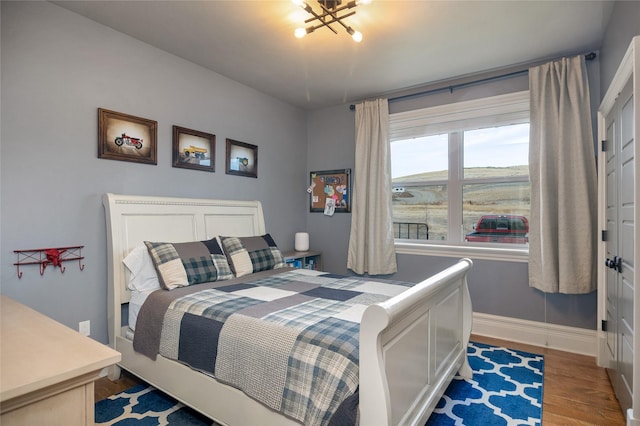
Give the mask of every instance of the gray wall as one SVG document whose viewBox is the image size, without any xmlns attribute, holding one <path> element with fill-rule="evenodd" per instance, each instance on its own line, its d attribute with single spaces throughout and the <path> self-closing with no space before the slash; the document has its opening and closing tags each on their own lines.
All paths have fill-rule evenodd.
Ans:
<svg viewBox="0 0 640 426">
<path fill-rule="evenodd" d="M 355 141 L 354 114 L 347 105 L 323 109 L 308 113 L 307 124 L 307 138 L 308 144 L 307 159 L 309 172 L 315 171 L 353 168 L 355 162 L 354 139 Z M 323 268 L 334 273 L 343 274 L 349 274 L 346 263 L 351 220 L 351 213 L 336 213 L 330 217 L 318 212 L 308 213 L 310 200 L 307 200 L 307 229 L 309 233 L 310 247 L 323 252 Z M 309 175 L 306 182 L 310 182 Z"/>
<path fill-rule="evenodd" d="M 292 249 L 295 231 L 305 227 L 307 169 L 303 159 L 307 157 L 305 112 L 47 2 L 3 2 L 1 6 L 2 123 L 0 152 L 1 188 L 0 262 L 1 268 L 1 292 L 75 329 L 80 321 L 91 320 L 91 336 L 100 341 L 107 342 L 107 287 L 105 218 L 100 196 L 107 192 L 134 194 L 258 200 L 263 202 L 267 229 L 283 249 Z M 157 166 L 97 158 L 97 111 L 101 107 L 158 121 L 158 162 Z M 171 167 L 172 124 L 216 134 L 216 173 L 210 173 Z M 76 262 L 67 262 L 65 274 L 49 266 L 41 277 L 37 266 L 23 266 L 23 279 L 17 279 L 15 249 L 84 245 L 84 271 L 80 271 Z M 225 137 L 258 145 L 258 179 L 225 175 Z"/>
<path fill-rule="evenodd" d="M 609 23 L 606 28 L 601 48 L 601 100 L 605 94 L 631 41 L 634 36 L 640 35 L 640 1 L 616 1 Z"/>
<path fill-rule="evenodd" d="M 524 263 L 505 262 L 474 259 L 475 264 L 469 276 L 470 289 L 474 311 L 478 312 L 546 323 L 593 329 L 597 328 L 597 294 L 579 295 L 545 294 L 528 286 L 528 265 Z M 342 105 L 308 113 L 308 161 L 310 170 L 315 170 L 354 167 L 354 113 L 348 109 L 348 105 Z M 308 213 L 308 229 L 310 233 L 311 245 L 325 253 L 324 268 L 337 273 L 349 273 L 346 264 L 350 223 L 350 213 L 330 218 L 318 213 Z M 524 76 L 496 81 L 486 84 L 469 86 L 452 92 L 446 91 L 427 96 L 409 98 L 390 102 L 390 112 L 394 113 L 518 91 L 528 90 L 528 76 Z M 458 258 L 398 254 L 398 272 L 391 277 L 417 283 L 433 272 L 455 263 Z M 600 58 L 587 62 L 590 85 L 594 134 L 596 134 L 596 118 L 600 97 Z M 412 92 L 435 89 L 511 72 L 517 69 L 507 69 L 468 78 L 412 89 Z M 388 97 L 392 99 L 409 93 L 399 92 Z"/>
<path fill-rule="evenodd" d="M 345 274 L 351 214 L 339 213 L 330 218 L 318 213 L 309 213 L 306 187 L 312 170 L 354 168 L 354 114 L 346 104 L 310 112 L 302 111 L 47 2 L 4 2 L 0 3 L 1 52 L 0 215 L 0 291 L 76 329 L 78 321 L 91 320 L 93 338 L 106 343 L 106 237 L 101 195 L 106 192 L 218 198 L 257 199 L 263 201 L 268 230 L 283 249 L 292 248 L 294 231 L 308 230 L 312 247 L 323 251 L 326 269 Z M 469 279 L 475 311 L 593 329 L 596 325 L 596 294 L 581 296 L 545 295 L 527 287 L 527 264 L 477 260 Z M 97 159 L 97 110 L 102 107 L 158 121 L 158 166 Z M 602 91 L 592 80 L 592 96 L 602 97 L 633 34 L 640 34 L 640 2 L 617 2 L 600 51 Z M 171 128 L 173 124 L 216 134 L 216 173 L 171 168 Z M 41 277 L 36 266 L 23 267 L 23 279 L 17 279 L 13 250 L 84 244 L 85 268 L 81 273 L 72 261 L 64 274 L 49 267 Z M 227 137 L 259 145 L 258 179 L 224 175 L 224 142 Z M 454 262 L 454 258 L 399 255 L 397 279 L 415 281 Z M 391 112 L 425 107 L 424 101 L 438 104 L 486 96 L 487 85 L 432 97 L 392 103 Z M 495 94 L 526 88 L 526 78 L 491 84 Z"/>
<path fill-rule="evenodd" d="M 595 329 L 597 320 L 597 296 L 595 292 L 588 295 L 575 295 L 545 294 L 528 286 L 528 264 L 474 259 L 474 266 L 469 276 L 470 291 L 474 311 L 484 313 L 534 321 L 591 329 Z M 345 105 L 312 111 L 308 115 L 308 152 L 309 170 L 321 170 L 353 167 L 355 162 L 354 143 L 354 113 Z M 335 214 L 332 218 L 319 213 L 307 213 L 311 247 L 323 251 L 324 268 L 335 273 L 351 274 L 346 265 L 351 213 Z M 438 271 L 456 262 L 458 258 L 397 254 L 398 272 L 389 278 L 417 282 Z"/>
</svg>

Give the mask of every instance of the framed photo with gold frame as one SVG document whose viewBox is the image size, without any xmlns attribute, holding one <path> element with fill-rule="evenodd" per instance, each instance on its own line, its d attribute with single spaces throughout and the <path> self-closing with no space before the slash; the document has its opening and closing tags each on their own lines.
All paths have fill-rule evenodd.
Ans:
<svg viewBox="0 0 640 426">
<path fill-rule="evenodd" d="M 213 172 L 215 171 L 215 135 L 174 125 L 173 128 L 173 167 Z"/>
<path fill-rule="evenodd" d="M 146 119 L 126 114 L 99 108 L 98 113 L 98 158 L 126 161 L 156 165 L 157 161 L 157 121 Z"/>
</svg>

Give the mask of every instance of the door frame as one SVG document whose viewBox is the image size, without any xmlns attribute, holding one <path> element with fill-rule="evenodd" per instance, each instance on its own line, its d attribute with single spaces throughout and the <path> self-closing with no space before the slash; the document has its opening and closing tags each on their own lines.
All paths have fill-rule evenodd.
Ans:
<svg viewBox="0 0 640 426">
<path fill-rule="evenodd" d="M 600 105 L 598 112 L 598 151 L 599 155 L 598 164 L 598 231 L 606 230 L 606 204 L 601 200 L 606 200 L 606 161 L 602 160 L 601 141 L 606 139 L 605 119 L 614 106 L 618 96 L 630 78 L 634 79 L 633 93 L 634 113 L 634 157 L 640 160 L 637 156 L 638 137 L 640 130 L 640 36 L 636 36 L 632 40 L 614 77 Z M 634 334 L 633 351 L 634 351 L 632 408 L 626 413 L 627 419 L 627 425 L 640 425 L 640 290 L 636 284 L 638 278 L 634 277 Z M 602 321 L 606 319 L 606 269 L 604 262 L 606 255 L 606 243 L 599 237 L 598 246 L 597 268 L 598 290 L 598 341 L 597 362 L 599 366 L 608 367 L 606 357 L 606 332 L 602 330 Z M 640 225 L 640 208 L 635 208 L 634 215 L 635 227 L 633 264 L 637 274 L 640 267 Z M 638 183 L 640 175 L 640 161 L 634 161 L 635 180 L 634 191 L 634 200 L 640 200 L 640 187 Z"/>
</svg>

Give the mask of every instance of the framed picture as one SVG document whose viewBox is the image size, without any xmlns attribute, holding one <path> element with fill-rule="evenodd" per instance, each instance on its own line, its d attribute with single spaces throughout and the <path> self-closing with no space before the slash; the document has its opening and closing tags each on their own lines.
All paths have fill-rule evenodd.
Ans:
<svg viewBox="0 0 640 426">
<path fill-rule="evenodd" d="M 226 174 L 250 177 L 257 178 L 258 156 L 258 146 L 246 143 L 237 141 L 230 139 L 226 139 Z"/>
<path fill-rule="evenodd" d="M 98 158 L 127 161 L 157 165 L 157 122 L 147 119 L 99 108 L 98 113 Z"/>
<path fill-rule="evenodd" d="M 173 125 L 173 167 L 192 169 L 213 172 L 215 171 L 215 135 Z"/>
<path fill-rule="evenodd" d="M 335 213 L 351 211 L 351 169 L 338 169 L 340 170 L 317 171 L 310 172 L 310 185 L 307 189 L 310 194 L 310 212 L 323 212 L 328 215 Z"/>
</svg>

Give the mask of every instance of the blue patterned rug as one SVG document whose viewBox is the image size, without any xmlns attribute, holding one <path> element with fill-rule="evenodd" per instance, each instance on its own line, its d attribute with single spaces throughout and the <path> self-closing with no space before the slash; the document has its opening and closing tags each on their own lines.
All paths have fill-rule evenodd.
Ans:
<svg viewBox="0 0 640 426">
<path fill-rule="evenodd" d="M 95 404 L 95 425 L 140 426 L 157 426 L 161 425 L 180 426 L 210 426 L 215 423 L 153 387 L 145 385 L 139 385 L 100 401 Z"/>
<path fill-rule="evenodd" d="M 456 375 L 425 426 L 444 425 L 484 426 L 513 425 L 541 425 L 543 380 L 543 356 L 494 346 L 471 342 L 468 349 L 469 361 L 474 373 L 472 380 L 465 380 Z M 96 425 L 139 426 L 155 426 L 159 425 L 180 426 L 208 426 L 215 423 L 197 413 L 152 387 L 144 385 L 140 385 L 94 404 Z"/>
<path fill-rule="evenodd" d="M 542 408 L 544 356 L 505 348 L 471 342 L 468 348 L 468 359 L 473 372 L 473 378 L 466 380 L 457 375 L 445 392 L 428 421 L 426 426 L 441 425 L 490 426 L 509 425 L 541 425 Z"/>
</svg>

